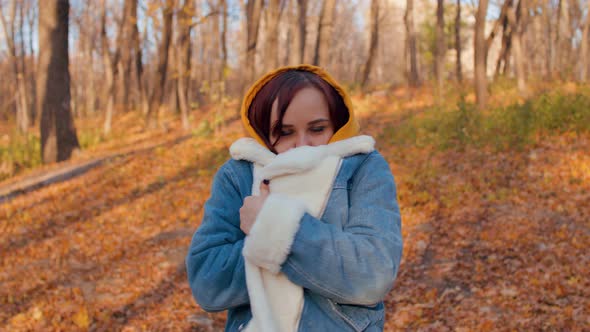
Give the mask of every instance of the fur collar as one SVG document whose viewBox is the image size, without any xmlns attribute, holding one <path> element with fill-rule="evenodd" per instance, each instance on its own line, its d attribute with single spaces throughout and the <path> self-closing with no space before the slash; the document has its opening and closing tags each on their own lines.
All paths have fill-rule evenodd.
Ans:
<svg viewBox="0 0 590 332">
<path fill-rule="evenodd" d="M 243 138 L 239 139 L 232 144 L 230 148 L 230 153 L 233 159 L 238 160 L 245 160 L 264 167 L 265 178 L 270 179 L 278 176 L 299 173 L 310 169 L 316 166 L 318 162 L 329 156 L 338 156 L 342 158 L 356 154 L 363 153 L 371 153 L 374 149 L 375 140 L 370 136 L 362 135 L 350 138 L 325 145 L 317 146 L 305 146 L 291 149 L 278 155 L 273 153 L 265 147 L 261 145 L 253 138 Z"/>
</svg>

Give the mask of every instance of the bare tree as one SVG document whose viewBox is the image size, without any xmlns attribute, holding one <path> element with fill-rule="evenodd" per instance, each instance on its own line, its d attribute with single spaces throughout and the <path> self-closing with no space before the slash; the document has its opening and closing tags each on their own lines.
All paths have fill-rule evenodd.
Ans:
<svg viewBox="0 0 590 332">
<path fill-rule="evenodd" d="M 437 81 L 437 94 L 439 101 L 442 95 L 444 68 L 444 62 L 446 50 L 445 34 L 444 29 L 444 4 L 443 0 L 437 0 L 437 5 L 436 14 L 437 20 L 435 32 L 436 37 L 435 54 L 435 60 L 434 64 L 435 70 L 435 74 Z"/>
<path fill-rule="evenodd" d="M 265 70 L 267 71 L 278 67 L 278 40 L 279 30 L 278 30 L 281 11 L 280 6 L 280 0 L 268 0 L 268 5 L 265 11 L 265 15 L 267 24 L 266 43 L 264 62 L 265 62 Z"/>
<path fill-rule="evenodd" d="M 298 6 L 298 25 L 299 29 L 298 48 L 299 60 L 298 58 L 299 63 L 305 63 L 305 55 L 306 35 L 307 37 L 306 30 L 307 8 L 308 4 L 308 0 L 297 0 Z"/>
<path fill-rule="evenodd" d="M 313 64 L 319 66 L 327 66 L 332 32 L 334 11 L 335 7 L 335 0 L 323 0 L 322 6 L 318 23 L 318 28 Z"/>
<path fill-rule="evenodd" d="M 148 111 L 146 115 L 145 122 L 146 127 L 154 127 L 158 124 L 159 118 L 159 111 L 164 99 L 164 91 L 166 83 L 169 50 L 172 37 L 172 26 L 173 16 L 174 0 L 166 0 L 163 9 L 162 7 L 163 25 L 163 31 L 158 53 L 158 64 L 156 76 L 156 81 L 150 98 Z"/>
<path fill-rule="evenodd" d="M 456 0 L 456 9 L 455 24 L 454 29 L 455 27 L 455 39 L 456 61 L 456 78 L 459 83 L 462 83 L 463 78 L 462 69 L 461 53 L 462 49 L 461 40 L 461 0 Z"/>
<path fill-rule="evenodd" d="M 511 0 L 507 0 L 503 3 L 499 17 L 495 22 L 493 27 L 489 35 L 486 40 L 486 51 L 489 50 L 498 31 L 502 28 L 502 34 L 501 49 L 497 60 L 496 65 L 495 77 L 499 76 L 501 69 L 502 62 L 504 65 L 504 71 L 507 71 L 508 65 L 510 45 L 511 40 L 509 37 L 509 28 L 508 24 L 507 15 L 509 8 L 511 4 Z M 486 65 L 487 63 L 487 51 L 486 52 Z"/>
<path fill-rule="evenodd" d="M 223 93 L 225 93 L 225 83 L 228 60 L 227 37 L 228 24 L 227 20 L 228 16 L 227 0 L 220 0 L 222 25 L 221 38 L 222 56 L 221 69 L 221 73 L 220 77 L 222 78 L 223 82 Z"/>
<path fill-rule="evenodd" d="M 486 65 L 487 50 L 485 40 L 484 32 L 486 20 L 486 16 L 488 4 L 488 0 L 480 0 L 476 16 L 475 28 L 474 45 L 475 57 L 474 55 L 475 87 L 476 97 L 478 108 L 483 109 L 487 102 L 487 88 Z"/>
<path fill-rule="evenodd" d="M 147 114 L 149 106 L 148 105 L 146 86 L 143 81 L 143 64 L 142 57 L 143 55 L 139 33 L 137 15 L 137 6 L 135 5 L 135 10 L 130 10 L 130 14 L 129 18 L 131 22 L 130 44 L 133 49 L 134 53 L 133 59 L 134 63 L 135 79 L 136 86 L 135 93 L 135 101 L 136 105 L 140 105 L 143 115 Z"/>
<path fill-rule="evenodd" d="M 506 0 L 511 2 L 510 9 L 508 10 L 507 17 L 510 27 L 510 33 L 511 43 L 515 65 L 515 69 L 519 93 L 523 96 L 527 96 L 527 88 L 524 75 L 523 52 L 521 42 L 524 29 L 527 12 L 525 0 L 520 0 L 516 8 L 513 5 L 513 0 Z"/>
<path fill-rule="evenodd" d="M 31 55 L 30 64 L 31 69 L 30 74 L 30 78 L 29 82 L 31 94 L 30 121 L 30 125 L 34 125 L 37 121 L 38 114 L 37 109 L 37 96 L 36 73 L 36 63 L 34 41 L 35 40 L 34 36 L 35 26 L 37 22 L 37 8 L 35 0 L 31 0 L 27 2 L 28 7 L 26 11 L 27 15 L 27 19 L 29 35 L 29 54 Z"/>
<path fill-rule="evenodd" d="M 406 32 L 406 50 L 405 54 L 406 62 L 406 66 L 408 70 L 407 76 L 408 78 L 408 82 L 411 87 L 416 87 L 420 85 L 420 80 L 418 71 L 417 48 L 417 35 L 415 30 L 414 15 L 414 4 L 413 0 L 406 0 L 406 9 L 404 17 L 404 20 Z M 409 58 L 409 67 L 407 62 Z"/>
<path fill-rule="evenodd" d="M 247 78 L 248 82 L 252 81 L 256 72 L 255 65 L 255 58 L 261 14 L 263 5 L 263 0 L 248 0 L 246 7 L 247 43 L 246 56 L 246 66 L 248 71 Z"/>
<path fill-rule="evenodd" d="M 121 36 L 118 40 L 125 45 L 116 45 L 121 51 L 121 55 L 120 68 L 122 66 L 121 75 L 123 104 L 126 110 L 129 110 L 131 105 L 129 99 L 132 79 L 133 59 L 133 45 L 129 43 L 132 39 L 131 36 L 137 23 L 136 14 L 137 16 L 137 0 L 124 0 L 124 6 L 123 13 L 124 17 L 122 21 L 122 27 L 120 32 Z"/>
<path fill-rule="evenodd" d="M 112 118 L 114 110 L 115 86 L 115 77 L 119 56 L 119 52 L 115 51 L 115 55 L 111 55 L 109 40 L 107 34 L 107 1 L 103 0 L 101 10 L 101 42 L 103 61 L 105 73 L 105 98 L 106 102 L 105 117 L 103 125 L 103 133 L 108 136 L 110 134 L 112 123 Z"/>
<path fill-rule="evenodd" d="M 21 133 L 25 133 L 29 126 L 29 122 L 30 113 L 28 109 L 28 104 L 26 84 L 25 58 L 25 48 L 21 46 L 20 55 L 17 55 L 16 35 L 17 1 L 13 0 L 9 9 L 8 22 L 4 16 L 3 9 L 0 2 L 0 22 L 2 26 L 9 53 L 9 62 L 13 71 L 14 80 L 17 86 L 17 95 L 16 112 L 17 128 Z M 23 22 L 23 17 L 22 13 L 23 3 L 18 6 L 20 13 L 20 31 L 22 34 Z M 21 35 L 21 41 L 23 40 Z"/>
<path fill-rule="evenodd" d="M 38 42 L 39 46 L 38 79 L 39 105 L 41 109 L 41 150 L 43 162 L 48 163 L 69 159 L 73 151 L 79 147 L 73 120 L 70 109 L 70 83 L 68 49 L 68 32 L 69 0 L 46 0 L 39 2 L 39 19 Z"/>
<path fill-rule="evenodd" d="M 370 43 L 368 55 L 367 59 L 364 66 L 364 71 L 362 79 L 361 84 L 362 89 L 365 90 L 368 82 L 369 77 L 376 53 L 378 45 L 379 35 L 379 18 L 380 12 L 379 0 L 372 0 L 371 5 L 371 22 Z"/>
<path fill-rule="evenodd" d="M 557 15 L 557 20 L 555 32 L 555 55 L 554 70 L 558 71 L 562 79 L 565 79 L 564 66 L 569 56 L 569 52 L 571 49 L 569 41 L 569 23 L 568 0 L 558 0 Z"/>
<path fill-rule="evenodd" d="M 590 1 L 587 1 L 587 14 L 583 25 L 580 46 L 579 79 L 582 83 L 587 81 L 589 61 L 588 48 L 589 39 L 590 19 Z"/>
<path fill-rule="evenodd" d="M 195 14 L 194 4 L 193 0 L 185 0 L 182 8 L 177 17 L 178 27 L 179 30 L 176 43 L 176 66 L 178 73 L 177 89 L 176 93 L 181 113 L 181 118 L 183 129 L 189 129 L 188 113 L 189 113 L 188 91 L 187 87 L 190 74 L 191 41 L 190 36 L 192 25 L 192 19 Z"/>
</svg>

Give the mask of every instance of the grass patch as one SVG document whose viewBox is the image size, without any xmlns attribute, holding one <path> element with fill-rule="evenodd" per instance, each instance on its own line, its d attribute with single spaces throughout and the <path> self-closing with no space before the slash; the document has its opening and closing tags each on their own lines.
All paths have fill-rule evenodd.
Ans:
<svg viewBox="0 0 590 332">
<path fill-rule="evenodd" d="M 0 145 L 0 182 L 23 170 L 41 165 L 42 164 L 41 155 L 41 146 L 39 137 L 33 134 L 28 133 L 28 134 L 13 133 L 10 137 L 6 145 Z"/>
<path fill-rule="evenodd" d="M 502 150 L 514 148 L 521 148 L 535 142 L 538 138 L 569 132 L 573 132 L 577 134 L 590 131 L 590 93 L 586 91 L 568 94 L 558 93 L 545 93 L 521 103 L 516 103 L 506 106 L 493 108 L 483 111 L 478 111 L 473 103 L 467 103 L 462 96 L 454 107 L 442 107 L 429 109 L 419 115 L 409 117 L 406 121 L 393 127 L 388 128 L 384 131 L 384 135 L 393 145 L 433 146 L 441 150 L 452 149 L 462 149 L 469 146 L 479 147 L 486 146 Z"/>
</svg>

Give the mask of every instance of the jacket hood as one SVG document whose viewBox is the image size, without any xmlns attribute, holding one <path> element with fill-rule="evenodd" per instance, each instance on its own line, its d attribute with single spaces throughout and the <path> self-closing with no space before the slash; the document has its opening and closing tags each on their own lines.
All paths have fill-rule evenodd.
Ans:
<svg viewBox="0 0 590 332">
<path fill-rule="evenodd" d="M 349 120 L 331 137 L 330 143 L 349 138 L 357 135 L 359 131 L 359 126 L 354 114 L 352 103 L 350 97 L 341 85 L 336 82 L 326 71 L 319 67 L 310 65 L 298 65 L 296 66 L 289 66 L 281 67 L 266 74 L 256 81 L 249 89 L 244 98 L 241 109 L 241 116 L 242 122 L 248 133 L 252 137 L 257 140 L 260 144 L 265 145 L 264 141 L 260 138 L 250 123 L 248 117 L 248 110 L 254 98 L 257 94 L 264 86 L 268 82 L 279 74 L 286 71 L 293 70 L 297 70 L 306 71 L 314 73 L 320 77 L 333 87 L 343 99 L 349 113 Z"/>
</svg>

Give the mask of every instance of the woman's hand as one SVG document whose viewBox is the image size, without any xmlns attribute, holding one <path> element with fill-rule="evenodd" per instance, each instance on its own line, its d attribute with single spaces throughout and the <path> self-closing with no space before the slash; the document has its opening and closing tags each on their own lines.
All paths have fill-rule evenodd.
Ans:
<svg viewBox="0 0 590 332">
<path fill-rule="evenodd" d="M 268 180 L 263 180 L 260 185 L 260 196 L 249 196 L 244 199 L 244 203 L 240 210 L 240 227 L 243 232 L 248 235 L 255 221 L 257 216 L 265 201 L 269 194 L 269 189 Z"/>
</svg>

